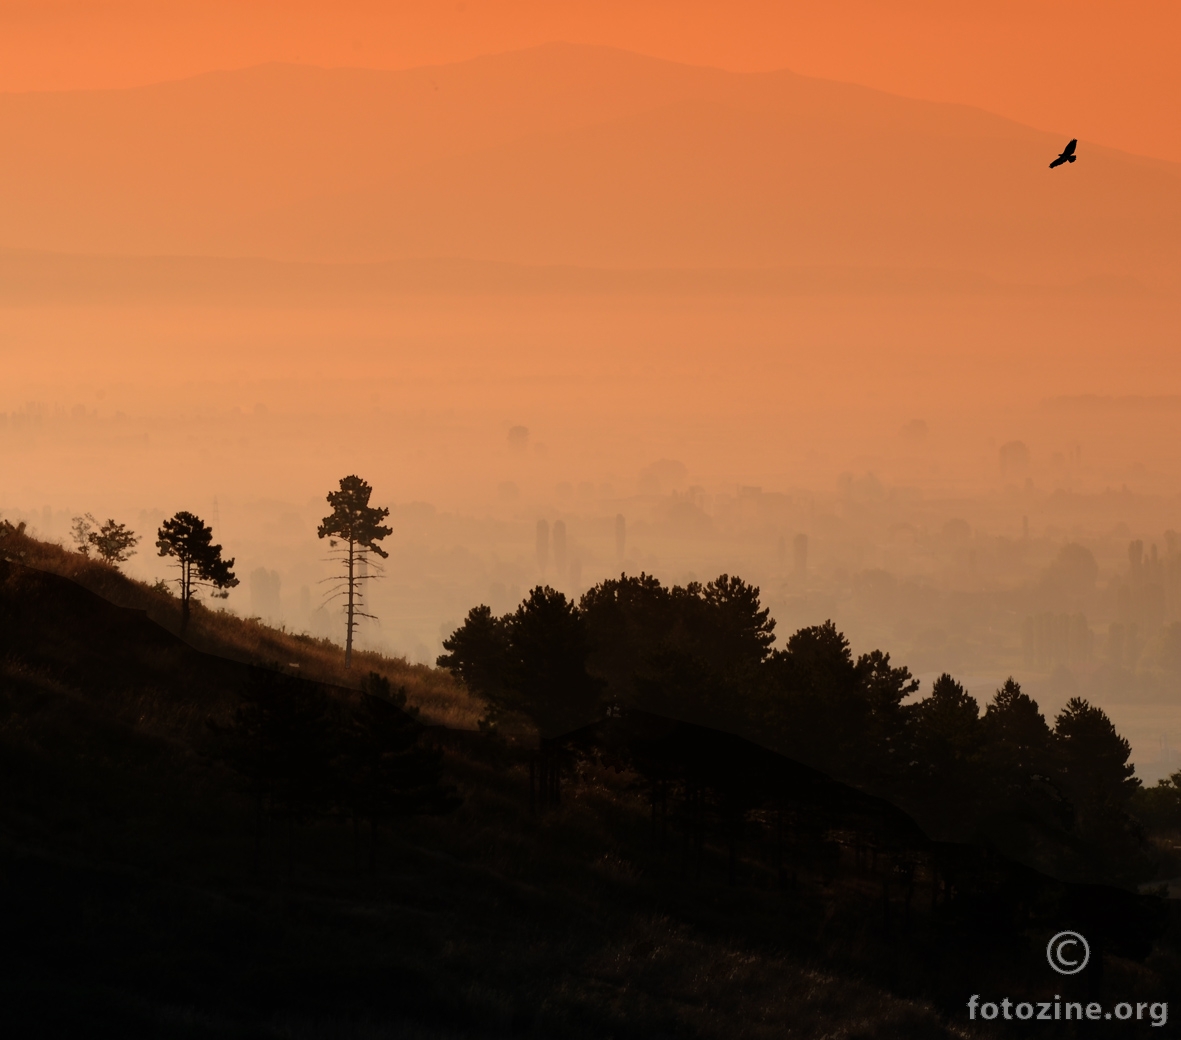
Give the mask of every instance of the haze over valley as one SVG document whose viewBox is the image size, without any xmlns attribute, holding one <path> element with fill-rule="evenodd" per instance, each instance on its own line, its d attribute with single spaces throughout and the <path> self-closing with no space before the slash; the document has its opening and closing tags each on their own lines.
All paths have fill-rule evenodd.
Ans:
<svg viewBox="0 0 1181 1040">
<path fill-rule="evenodd" d="M 146 537 L 128 572 L 152 580 L 168 573 L 150 545 L 162 517 L 189 508 L 211 523 L 243 579 L 227 609 L 328 636 L 341 625 L 323 602 L 324 545 L 314 537 L 326 493 L 345 472 L 360 472 L 392 510 L 393 550 L 360 641 L 426 663 L 475 602 L 507 611 L 538 581 L 576 593 L 623 569 L 681 582 L 735 572 L 761 587 L 781 633 L 832 617 L 861 651 L 880 646 L 926 678 L 951 669 L 983 700 L 1011 673 L 1053 707 L 1079 690 L 1102 701 L 1133 740 L 1142 775 L 1170 764 L 1161 739 L 1181 744 L 1171 624 L 1181 620 L 1175 573 L 1179 466 L 1171 445 L 1181 402 L 1177 357 L 1181 168 L 1082 141 L 1077 169 L 1046 171 L 1061 137 L 963 106 L 922 102 L 785 72 L 741 74 L 653 59 L 604 47 L 553 45 L 396 73 L 273 64 L 131 89 L 8 94 L 0 97 L 0 301 L 2 514 L 67 543 L 73 515 L 121 518 Z M 1081 545 L 1095 559 L 1094 577 L 1055 585 L 1055 562 L 1066 545 Z M 1088 636 L 1031 649 L 1029 627 L 1082 616 Z M 1128 547 L 1137 540 L 1156 571 L 1136 572 Z M 539 556 L 538 522 L 551 542 Z M 564 559 L 552 539 L 564 524 Z"/>
</svg>

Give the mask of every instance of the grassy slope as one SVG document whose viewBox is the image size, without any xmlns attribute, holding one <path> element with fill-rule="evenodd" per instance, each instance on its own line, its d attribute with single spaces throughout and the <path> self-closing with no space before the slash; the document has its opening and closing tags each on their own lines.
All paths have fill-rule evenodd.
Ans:
<svg viewBox="0 0 1181 1040">
<path fill-rule="evenodd" d="M 210 609 L 196 599 L 186 639 L 194 648 L 232 660 L 253 663 L 297 664 L 303 676 L 341 687 L 356 687 L 366 672 L 375 671 L 387 677 L 395 687 L 405 687 L 409 703 L 419 707 L 425 721 L 454 728 L 473 729 L 484 711 L 483 706 L 445 671 L 368 651 L 355 652 L 352 671 L 344 670 L 342 647 L 331 641 L 273 628 L 256 619 L 242 618 L 221 609 Z M 55 544 L 11 535 L 0 544 L 0 553 L 27 565 L 68 578 L 117 605 L 143 611 L 159 625 L 171 633 L 179 633 L 181 612 L 179 599 L 144 583 L 129 578 L 118 570 Z"/>
<path fill-rule="evenodd" d="M 872 896 L 805 889 L 786 897 L 752 878 L 740 889 L 726 887 L 720 857 L 699 881 L 680 881 L 673 863 L 652 849 L 643 807 L 621 778 L 605 772 L 571 788 L 563 809 L 534 817 L 527 812 L 525 767 L 519 753 L 460 734 L 448 739 L 447 768 L 466 801 L 452 817 L 409 820 L 380 836 L 377 872 L 358 869 L 348 824 L 326 818 L 283 833 L 267 827 L 256 845 L 254 804 L 236 777 L 206 752 L 199 725 L 173 724 L 223 696 L 205 688 L 220 667 L 231 685 L 238 666 L 197 655 L 135 617 L 116 612 L 97 647 L 84 631 L 51 632 L 46 645 L 59 662 L 47 667 L 19 648 L 0 663 L 0 908 L 7 929 L 0 957 L 0 993 L 8 1021 L 36 1028 L 40 1035 L 369 1037 L 530 1036 L 595 1037 L 946 1036 L 950 1031 L 931 1006 L 888 993 L 889 962 L 871 925 Z M 192 642 L 235 658 L 298 661 L 305 672 L 338 678 L 330 648 L 204 610 L 194 622 Z M 4 548 L 168 622 L 177 620 L 175 602 L 50 546 L 9 540 Z M 384 671 L 436 716 L 466 719 L 478 711 L 449 680 L 395 661 L 370 658 L 363 665 Z M 64 619 L 99 602 L 23 571 L 25 606 Z M 158 694 L 173 706 L 146 725 L 153 667 L 176 681 Z M 137 642 L 103 677 L 93 660 L 119 657 L 119 640 Z"/>
</svg>

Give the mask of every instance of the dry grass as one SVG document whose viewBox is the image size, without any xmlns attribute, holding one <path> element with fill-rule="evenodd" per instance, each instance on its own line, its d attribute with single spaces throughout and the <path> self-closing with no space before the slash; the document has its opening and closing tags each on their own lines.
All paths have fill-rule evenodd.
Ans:
<svg viewBox="0 0 1181 1040">
<path fill-rule="evenodd" d="M 475 729 L 486 707 L 446 671 L 369 651 L 355 651 L 352 670 L 345 670 L 343 647 L 333 641 L 270 626 L 255 618 L 242 618 L 223 609 L 211 608 L 195 599 L 185 640 L 199 650 L 234 660 L 258 664 L 278 664 L 311 679 L 346 688 L 356 688 L 370 671 L 386 676 L 395 688 L 404 688 L 408 704 L 419 708 L 423 721 L 456 729 Z M 145 611 L 150 618 L 175 635 L 180 633 L 181 608 L 177 598 L 147 583 L 131 579 L 116 568 L 51 543 L 12 533 L 0 537 L 0 555 L 70 579 L 117 605 Z"/>
</svg>

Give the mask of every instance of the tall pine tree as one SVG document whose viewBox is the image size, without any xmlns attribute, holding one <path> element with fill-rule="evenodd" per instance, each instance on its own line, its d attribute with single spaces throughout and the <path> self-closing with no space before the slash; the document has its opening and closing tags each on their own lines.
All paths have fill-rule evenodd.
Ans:
<svg viewBox="0 0 1181 1040">
<path fill-rule="evenodd" d="M 351 667 L 353 641 L 359 617 L 374 617 L 363 611 L 363 582 L 370 577 L 368 566 L 369 553 L 384 559 L 389 556 L 377 543 L 392 533 L 392 529 L 380 524 L 389 514 L 389 508 L 369 506 L 372 487 L 359 476 L 351 475 L 341 478 L 339 490 L 328 493 L 327 499 L 333 510 L 321 523 L 317 533 L 321 539 L 328 537 L 335 552 L 334 559 L 343 564 L 343 572 L 335 576 L 339 583 L 331 589 L 334 595 L 343 595 L 346 600 L 346 640 L 345 667 Z"/>
</svg>

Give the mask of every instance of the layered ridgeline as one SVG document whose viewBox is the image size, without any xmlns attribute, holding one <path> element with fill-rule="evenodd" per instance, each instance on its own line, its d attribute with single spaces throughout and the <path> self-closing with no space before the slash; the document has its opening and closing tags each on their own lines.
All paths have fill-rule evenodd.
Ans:
<svg viewBox="0 0 1181 1040">
<path fill-rule="evenodd" d="M 44 1031 L 195 1036 L 328 1036 L 367 1031 L 379 1036 L 779 1036 L 790 1030 L 866 1036 L 959 1036 L 964 995 L 989 986 L 1016 999 L 1157 999 L 1175 985 L 1164 904 L 1121 888 L 1062 882 L 979 847 L 934 841 L 893 804 L 735 734 L 645 711 L 627 701 L 635 630 L 620 611 L 609 658 L 598 657 L 593 683 L 579 678 L 579 613 L 540 589 L 490 644 L 509 656 L 483 703 L 433 671 L 358 654 L 355 674 L 339 673 L 341 649 L 198 608 L 182 642 L 169 596 L 6 526 L 0 546 L 0 859 L 7 1019 Z M 1045 937 L 1073 924 L 1097 941 L 1095 967 L 1076 981 L 1047 976 Z M 755 677 L 706 671 L 676 681 L 709 713 L 711 692 L 737 696 Z M 683 620 L 706 616 L 686 601 L 758 604 L 733 582 L 674 592 Z M 510 725 L 513 712 L 547 727 L 568 724 L 569 691 L 600 717 L 544 741 Z M 572 680 L 545 715 L 518 678 L 548 666 L 550 679 Z M 886 705 L 899 675 L 880 654 L 852 665 Z M 424 726 L 405 711 L 420 697 L 435 717 L 486 716 L 484 731 Z M 752 633 L 738 624 L 700 645 L 711 660 Z M 555 651 L 537 642 L 539 612 L 566 634 Z M 654 648 L 676 674 L 676 639 Z M 599 589 L 600 606 L 621 603 L 615 586 Z M 644 666 L 629 690 L 639 696 L 654 667 Z M 613 676 L 619 697 L 596 704 Z M 798 641 L 788 648 L 803 669 L 807 655 Z M 831 696 L 851 693 L 834 673 Z M 262 663 L 277 648 L 288 659 Z"/>
<path fill-rule="evenodd" d="M 397 72 L 271 65 L 128 90 L 0 95 L 0 247 L 68 253 L 257 256 L 314 261 L 375 261 L 414 257 L 457 257 L 489 262 L 617 268 L 871 268 L 969 271 L 992 278 L 1060 284 L 1085 279 L 1136 279 L 1151 285 L 1170 284 L 1181 270 L 1181 170 L 1082 141 L 1077 164 L 1054 172 L 1046 168 L 1065 140 L 968 107 L 926 103 L 785 72 L 740 74 L 687 66 L 603 48 L 558 44 L 450 65 Z"/>
</svg>

